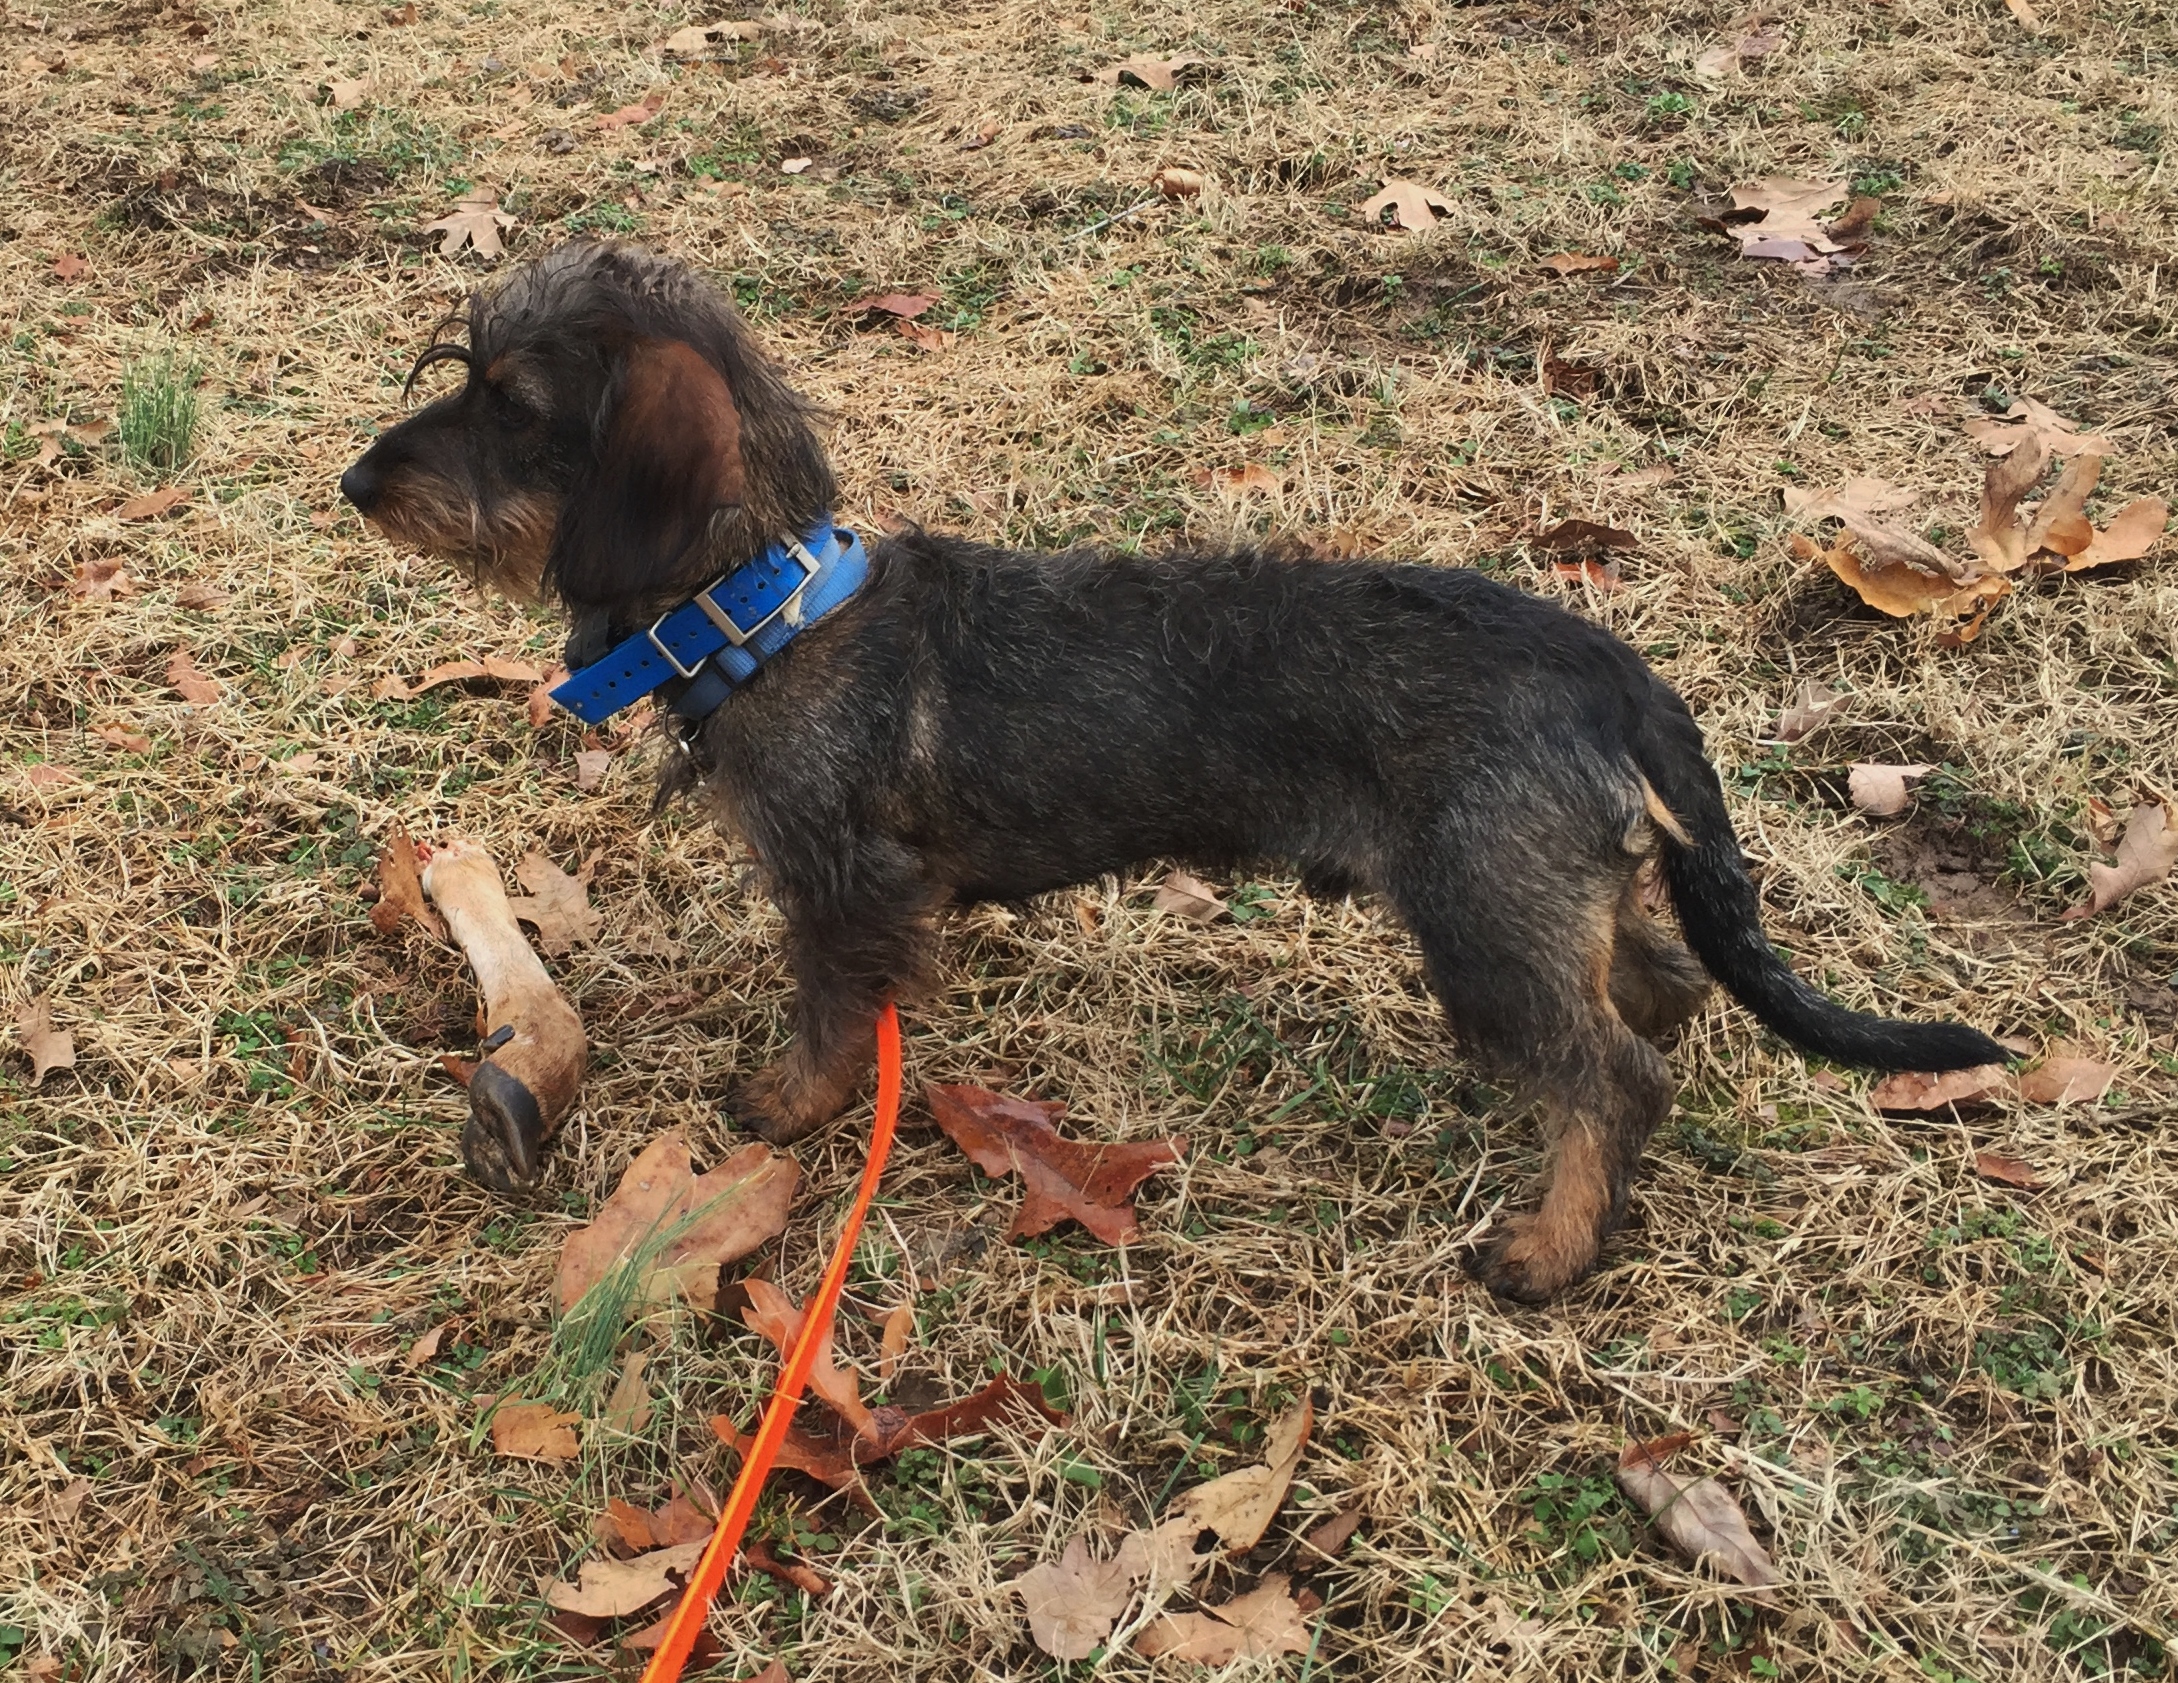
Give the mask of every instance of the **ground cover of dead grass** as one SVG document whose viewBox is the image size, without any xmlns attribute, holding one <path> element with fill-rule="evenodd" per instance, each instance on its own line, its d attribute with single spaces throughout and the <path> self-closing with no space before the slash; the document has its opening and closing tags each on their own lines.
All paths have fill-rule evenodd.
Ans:
<svg viewBox="0 0 2178 1683">
<path fill-rule="evenodd" d="M 1163 543 L 1270 532 L 1494 571 L 1612 624 L 1685 691 L 1711 735 L 1781 943 L 1844 999 L 2072 1045 L 2122 1071 L 2102 1104 L 1890 1119 L 1720 1005 L 1675 1050 L 1683 1099 L 1600 1276 L 1547 1311 L 1507 1311 L 1462 1278 L 1468 1240 L 1535 1168 L 1527 1131 L 1449 1056 L 1405 939 L 1371 906 L 1312 906 L 1278 880 L 1220 885 L 1255 916 L 1202 929 L 1149 911 L 1150 875 L 954 923 L 944 993 L 909 1022 L 912 1073 L 1065 1098 L 1085 1132 L 1195 1141 L 1142 1195 L 1142 1244 L 998 1243 L 1012 1203 L 926 1125 L 906 1136 L 856 1280 L 841 1347 L 873 1373 L 878 1317 L 925 1280 L 902 1396 L 958 1394 L 998 1365 L 1044 1376 L 1072 1426 L 909 1457 L 875 1482 L 883 1524 L 790 1478 L 764 1510 L 839 1586 L 816 1606 L 755 1580 L 714 1621 L 734 1677 L 777 1655 L 810 1679 L 1047 1677 L 1006 1581 L 1081 1530 L 1139 1524 L 1167 1489 L 1247 1459 L 1280 1406 L 1313 1389 L 1318 1432 L 1287 1514 L 1225 1587 L 1245 1587 L 1336 1505 L 1368 1516 L 1336 1565 L 1305 1574 L 1326 1603 L 1318 1651 L 1237 1675 L 2026 1678 L 2165 1674 L 2178 1607 L 2178 1176 L 2171 1153 L 2178 892 L 2060 924 L 2096 857 L 2087 802 L 2176 795 L 2172 561 L 2025 589 L 1962 651 L 1869 612 L 1788 554 L 1778 492 L 1868 472 L 1929 490 L 1920 529 L 1968 523 L 1980 462 L 1951 419 L 1901 410 L 1921 394 L 2029 393 L 2116 441 L 2109 495 L 2172 492 L 2173 23 L 2149 4 L 1811 4 L 1782 13 L 1783 46 L 1730 79 L 1693 73 L 1727 7 L 817 5 L 704 64 L 666 65 L 649 44 L 703 15 L 597 6 L 205 4 L 8 9 L 0 81 L 0 489 L 3 969 L 9 1010 L 48 997 L 78 1059 L 34 1091 L 19 1055 L 0 1078 L 6 1344 L 0 1648 L 30 1675 L 535 1679 L 609 1674 L 540 1625 L 537 1581 L 571 1572 L 604 1500 L 728 1475 L 704 1418 L 753 1414 L 770 1368 L 753 1333 L 683 1324 L 661 1331 L 651 1427 L 566 1469 L 493 1459 L 474 1403 L 541 1368 L 556 1245 L 659 1129 L 725 1154 L 712 1096 L 780 1037 L 776 924 L 718 835 L 645 808 L 647 748 L 620 743 L 601 787 L 574 789 L 578 729 L 488 685 L 374 702 L 372 681 L 468 653 L 550 658 L 554 629 L 368 537 L 332 490 L 428 328 L 486 269 L 416 231 L 480 185 L 517 217 L 516 256 L 573 230 L 637 234 L 731 283 L 801 383 L 833 407 L 850 520 L 906 515 L 994 539 Z M 370 936 L 357 890 L 389 825 L 590 859 L 607 936 L 554 966 L 590 1022 L 598 1063 L 543 1196 L 508 1204 L 462 1178 L 443 1050 L 469 1051 L 470 984 L 450 949 Z M 1741 1496 L 1787 1583 L 1759 1608 L 1685 1571 L 1610 1489 L 1618 1445 L 1680 1426 Z M 1836 173 L 1884 201 L 1870 253 L 1818 288 L 1694 222 L 1742 178 Z M 111 511 L 151 485 L 96 437 L 41 467 L 39 422 L 111 419 L 124 365 L 166 352 L 196 366 L 204 417 L 180 512 L 125 525 Z M 777 1277 L 806 1290 L 859 1163 L 857 1125 L 814 1143 Z M 1522 537 L 1571 514 L 1637 534 L 1616 594 L 1552 574 Z M 1897 822 L 1854 816 L 1843 769 L 1859 758 L 1942 766 Z M 1425 236 L 1367 230 L 1352 211 L 1388 176 L 1420 180 L 1450 208 Z M 1852 692 L 1840 722 L 1789 751 L 1761 741 L 1800 678 Z M 863 293 L 934 289 L 935 352 L 842 309 Z M 1136 51 L 1206 59 L 1170 96 L 1077 77 Z M 166 678 L 178 647 L 222 688 L 216 705 L 184 706 Z M 2031 1162 L 2039 1194 L 1975 1179 L 1982 1146 Z M 1202 171 L 1200 196 L 1137 207 L 1163 166 Z M 1255 462 L 1277 485 L 1232 499 L 1194 476 Z M 70 595 L 84 563 L 120 560 L 134 593 Z M 1541 257 L 1617 254 L 1618 273 L 1554 279 Z M 1545 391 L 1549 357 L 1594 368 L 1588 394 Z M 602 132 L 596 118 L 657 92 L 656 117 Z"/>
</svg>

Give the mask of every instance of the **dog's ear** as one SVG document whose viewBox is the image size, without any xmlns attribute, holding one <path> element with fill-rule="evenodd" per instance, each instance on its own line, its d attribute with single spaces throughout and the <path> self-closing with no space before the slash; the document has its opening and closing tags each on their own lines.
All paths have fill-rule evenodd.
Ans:
<svg viewBox="0 0 2178 1683">
<path fill-rule="evenodd" d="M 702 539 L 715 511 L 744 501 L 745 481 L 740 414 L 726 380 L 707 358 L 686 342 L 638 338 L 625 351 L 591 482 L 576 489 L 565 502 L 547 573 L 551 586 L 571 603 L 607 605 L 640 600 L 683 582 L 675 577 L 676 564 Z"/>
</svg>

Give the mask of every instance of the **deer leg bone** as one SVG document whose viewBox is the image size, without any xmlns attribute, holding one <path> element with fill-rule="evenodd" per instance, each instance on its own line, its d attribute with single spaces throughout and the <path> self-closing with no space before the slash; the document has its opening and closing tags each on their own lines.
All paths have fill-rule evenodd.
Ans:
<svg viewBox="0 0 2178 1683">
<path fill-rule="evenodd" d="M 589 1048 L 579 1015 L 553 982 L 519 928 L 495 864 L 482 844 L 457 839 L 435 849 L 422 874 L 424 892 L 437 906 L 473 968 L 485 1000 L 486 1054 L 468 1083 L 471 1111 L 462 1138 L 463 1158 L 474 1179 L 508 1194 L 534 1186 L 541 1172 L 543 1150 L 576 1100 Z"/>
</svg>

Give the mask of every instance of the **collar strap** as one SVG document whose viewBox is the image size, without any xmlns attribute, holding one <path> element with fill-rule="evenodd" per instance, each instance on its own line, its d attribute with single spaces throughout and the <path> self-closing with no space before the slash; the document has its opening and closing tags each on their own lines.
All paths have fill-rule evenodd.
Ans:
<svg viewBox="0 0 2178 1683">
<path fill-rule="evenodd" d="M 803 540 L 774 545 L 560 683 L 551 693 L 552 700 L 587 723 L 597 724 L 669 683 L 683 685 L 671 711 L 685 719 L 705 718 L 801 632 L 849 599 L 867 578 L 868 560 L 861 538 L 825 519 Z"/>
</svg>

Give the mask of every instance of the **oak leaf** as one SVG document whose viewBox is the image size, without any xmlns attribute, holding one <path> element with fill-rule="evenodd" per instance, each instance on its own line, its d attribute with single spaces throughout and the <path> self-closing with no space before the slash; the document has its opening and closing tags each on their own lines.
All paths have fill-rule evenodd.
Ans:
<svg viewBox="0 0 2178 1683">
<path fill-rule="evenodd" d="M 1709 77 L 1722 77 L 1736 73 L 1744 63 L 1759 60 L 1783 45 L 1786 36 L 1774 26 L 1776 14 L 1767 9 L 1753 12 L 1729 26 L 1727 41 L 1704 50 L 1695 58 L 1694 67 L 1698 74 Z"/>
<path fill-rule="evenodd" d="M 2074 424 L 2034 398 L 2022 398 L 2013 402 L 2001 416 L 1978 415 L 1964 421 L 1963 430 L 1993 456 L 2008 454 L 2023 444 L 2036 443 L 2047 453 L 2066 458 L 2082 454 L 2112 455 L 2115 451 L 2108 439 L 2100 435 L 2082 433 Z"/>
<path fill-rule="evenodd" d="M 373 83 L 371 77 L 330 79 L 325 85 L 334 109 L 340 111 L 356 110 L 362 106 L 372 91 Z"/>
<path fill-rule="evenodd" d="M 529 894 L 508 897 L 516 917 L 535 926 L 541 951 L 552 956 L 564 955 L 576 945 L 592 945 L 603 925 L 602 915 L 588 904 L 587 892 L 594 861 L 586 862 L 578 874 L 570 877 L 539 852 L 530 852 L 515 867 L 516 878 Z"/>
<path fill-rule="evenodd" d="M 801 1562 L 779 1558 L 764 1538 L 754 1538 L 745 1544 L 743 1554 L 748 1566 L 771 1577 L 783 1586 L 799 1590 L 814 1599 L 821 1599 L 830 1593 L 832 1585 L 823 1575 Z"/>
<path fill-rule="evenodd" d="M 681 1588 L 681 1581 L 702 1556 L 707 1542 L 699 1540 L 647 1552 L 625 1561 L 602 1558 L 585 1561 L 580 1568 L 578 1585 L 550 1581 L 543 1586 L 543 1598 L 555 1608 L 596 1618 L 616 1618 L 635 1613 Z"/>
<path fill-rule="evenodd" d="M 208 612 L 223 606 L 232 599 L 231 593 L 214 585 L 200 581 L 188 581 L 176 591 L 176 605 L 189 611 Z"/>
<path fill-rule="evenodd" d="M 1359 1506 L 1341 1511 L 1308 1532 L 1303 1539 L 1303 1551 L 1311 1551 L 1323 1561 L 1329 1561 L 1339 1553 L 1358 1527 L 1363 1516 Z"/>
<path fill-rule="evenodd" d="M 446 924 L 424 894 L 418 863 L 418 849 L 403 827 L 396 824 L 389 833 L 378 860 L 377 881 L 379 896 L 369 915 L 372 926 L 381 935 L 391 934 L 405 918 L 412 917 L 436 939 L 447 940 Z"/>
<path fill-rule="evenodd" d="M 1928 764 L 1897 765 L 1864 762 L 1853 764 L 1848 775 L 1848 790 L 1855 804 L 1862 812 L 1881 817 L 1895 816 L 1904 810 L 1908 802 L 1908 783 L 1922 778 L 1936 768 Z"/>
<path fill-rule="evenodd" d="M 957 341 L 958 335 L 955 331 L 936 328 L 911 320 L 896 321 L 896 331 L 919 349 L 929 353 L 948 349 Z"/>
<path fill-rule="evenodd" d="M 72 1069 L 76 1063 L 72 1031 L 53 1025 L 49 999 L 39 998 L 26 1003 L 18 1012 L 16 1023 L 17 1033 L 32 1062 L 32 1086 L 40 1086 L 48 1073 L 55 1069 Z"/>
<path fill-rule="evenodd" d="M 1979 1177 L 2026 1191 L 2044 1190 L 2047 1184 L 2029 1165 L 2015 1158 L 1989 1150 L 1977 1150 L 1974 1163 L 1975 1172 Z"/>
<path fill-rule="evenodd" d="M 405 1367 L 416 1369 L 431 1361 L 436 1357 L 447 1329 L 444 1323 L 428 1330 L 412 1342 L 403 1358 Z"/>
<path fill-rule="evenodd" d="M 1394 226 L 1410 231 L 1423 231 L 1435 226 L 1439 219 L 1438 211 L 1449 213 L 1454 208 L 1451 200 L 1438 191 L 1408 180 L 1387 179 L 1378 193 L 1360 205 L 1360 215 L 1366 225 L 1373 229 L 1379 226 L 1381 217 L 1387 209 L 1391 211 Z"/>
<path fill-rule="evenodd" d="M 1620 268 L 1620 258 L 1608 255 L 1593 255 L 1564 252 L 1541 259 L 1541 266 L 1562 277 L 1589 272 L 1614 273 Z"/>
<path fill-rule="evenodd" d="M 1021 1175 L 1026 1197 L 1008 1232 L 1008 1238 L 1036 1236 L 1071 1218 L 1108 1244 L 1127 1244 L 1140 1236 L 1130 1194 L 1159 1167 L 1179 1161 L 1186 1148 L 1185 1138 L 1093 1145 L 1061 1137 L 1053 1125 L 1065 1108 L 1061 1102 L 1011 1099 L 972 1085 L 929 1085 L 925 1092 L 941 1128 L 988 1176 Z"/>
<path fill-rule="evenodd" d="M 595 789 L 602 781 L 610 766 L 611 758 L 609 750 L 579 750 L 573 757 L 575 786 L 578 791 L 587 792 Z"/>
<path fill-rule="evenodd" d="M 421 232 L 442 234 L 438 249 L 441 256 L 455 257 L 467 246 L 473 247 L 479 256 L 489 259 L 505 254 L 500 231 L 518 226 L 517 219 L 501 210 L 496 195 L 487 191 L 461 196 L 449 214 L 422 226 Z"/>
<path fill-rule="evenodd" d="M 2073 1056 L 2058 1056 L 2023 1074 L 2019 1081 L 2020 1096 L 2027 1102 L 2052 1105 L 2099 1101 L 2114 1082 L 2119 1072 L 2108 1062 Z"/>
<path fill-rule="evenodd" d="M 2106 910 L 2132 892 L 2165 879 L 2178 864 L 2178 828 L 2166 803 L 2136 805 L 2127 820 L 2114 865 L 2091 863 L 2087 869 L 2092 893 L 2089 901 L 2062 914 L 2065 920 L 2077 920 Z"/>
<path fill-rule="evenodd" d="M 1125 1566 L 1118 1560 L 1096 1561 L 1090 1556 L 1085 1538 L 1077 1535 L 1067 1542 L 1058 1561 L 1039 1563 L 1013 1580 L 1012 1588 L 1024 1603 L 1032 1639 L 1040 1650 L 1056 1659 L 1069 1662 L 1088 1658 L 1108 1637 L 1116 1621 L 1132 1599 L 1133 1585 Z"/>
<path fill-rule="evenodd" d="M 1584 519 L 1568 519 L 1536 534 L 1531 541 L 1536 548 L 1556 553 L 1575 554 L 1593 554 L 1601 551 L 1638 548 L 1639 540 L 1633 533 Z"/>
<path fill-rule="evenodd" d="M 808 1387 L 861 1437 L 875 1441 L 880 1430 L 869 1409 L 860 1401 L 859 1382 L 851 1370 L 843 1371 L 834 1363 L 833 1326 L 827 1325 L 818 1343 L 808 1374 Z M 742 1283 L 749 1300 L 742 1312 L 743 1322 L 775 1345 L 783 1363 L 791 1354 L 804 1325 L 805 1311 L 772 1282 L 752 1278 Z"/>
<path fill-rule="evenodd" d="M 1064 1423 L 1066 1415 L 1051 1407 L 1038 1386 L 1002 1375 L 972 1395 L 914 1415 L 889 1405 L 870 1411 L 875 1435 L 865 1437 L 837 1418 L 826 1432 L 790 1426 L 775 1462 L 778 1468 L 802 1472 L 836 1489 L 858 1493 L 861 1469 L 887 1459 L 906 1448 L 937 1444 L 986 1431 L 1008 1413 L 1033 1412 L 1052 1424 Z M 746 1455 L 754 1437 L 743 1435 L 731 1418 L 716 1415 L 710 1423 L 716 1437 L 738 1454 Z"/>
<path fill-rule="evenodd" d="M 1217 1606 L 1205 1606 L 1201 1611 L 1161 1615 L 1134 1640 L 1135 1651 L 1149 1657 L 1170 1656 L 1218 1667 L 1239 1658 L 1308 1653 L 1312 1644 L 1300 1607 L 1291 1592 L 1286 1574 L 1273 1572 L 1253 1591 Z"/>
<path fill-rule="evenodd" d="M 595 127 L 601 131 L 608 131 L 649 122 L 659 114 L 665 101 L 664 89 L 655 89 L 641 101 L 621 107 L 596 119 Z"/>
<path fill-rule="evenodd" d="M 123 522 L 140 522 L 158 518 L 187 503 L 191 494 L 185 486 L 169 486 L 128 499 L 115 509 L 114 517 Z"/>
<path fill-rule="evenodd" d="M 149 737 L 120 725 L 109 724 L 94 728 L 92 734 L 113 747 L 126 752 L 142 755 L 149 752 L 152 745 Z"/>
<path fill-rule="evenodd" d="M 556 1300 L 563 1316 L 606 1276 L 627 1263 L 637 1269 L 631 1301 L 650 1304 L 678 1297 L 703 1310 L 716 1305 L 720 1266 L 744 1257 L 783 1231 L 799 1174 L 797 1162 L 756 1142 L 742 1147 L 706 1175 L 694 1176 L 686 1143 L 670 1133 L 651 1142 L 629 1167 L 590 1223 L 569 1235 L 562 1248 L 556 1279 Z"/>
<path fill-rule="evenodd" d="M 1849 701 L 1849 695 L 1833 691 L 1818 680 L 1804 678 L 1790 704 L 1781 713 L 1774 727 L 1772 741 L 1789 744 L 1801 741 L 1831 720 Z"/>
<path fill-rule="evenodd" d="M 220 700 L 222 692 L 218 683 L 197 669 L 186 646 L 178 646 L 170 657 L 166 675 L 168 684 L 187 702 L 197 705 L 209 705 Z"/>
<path fill-rule="evenodd" d="M 1149 55 L 1135 55 L 1088 73 L 1088 79 L 1109 86 L 1130 82 L 1154 91 L 1170 92 L 1176 89 L 1178 77 L 1188 69 L 1205 64 L 1205 60 L 1190 56 L 1159 58 Z"/>
<path fill-rule="evenodd" d="M 1691 1561 L 1714 1560 L 1724 1573 L 1741 1584 L 1759 1588 L 1779 1583 L 1779 1577 L 1765 1550 L 1753 1536 L 1741 1508 L 1725 1488 L 1712 1478 L 1686 1479 L 1670 1471 L 1665 1463 L 1681 1442 L 1677 1438 L 1630 1444 L 1621 1455 L 1616 1477 L 1621 1490 L 1649 1517 L 1661 1535 Z"/>
<path fill-rule="evenodd" d="M 1305 1397 L 1285 1412 L 1270 1430 L 1264 1463 L 1225 1474 L 1182 1494 L 1169 1511 L 1170 1519 L 1187 1521 L 1194 1531 L 1215 1531 L 1228 1553 L 1241 1554 L 1255 1546 L 1273 1521 L 1288 1492 L 1301 1459 L 1313 1421 L 1312 1403 Z"/>
<path fill-rule="evenodd" d="M 110 602 L 118 598 L 128 598 L 137 594 L 137 588 L 128 575 L 122 562 L 108 559 L 86 561 L 80 564 L 74 577 L 67 585 L 68 594 L 83 600 Z"/>
<path fill-rule="evenodd" d="M 499 1405 L 492 1416 L 491 1427 L 494 1451 L 505 1457 L 535 1459 L 555 1463 L 573 1460 L 580 1452 L 574 1428 L 581 1416 L 562 1412 L 547 1403 L 512 1402 Z"/>
<path fill-rule="evenodd" d="M 2001 1063 L 1942 1072 L 1899 1072 L 1876 1084 L 1867 1094 L 1874 1109 L 1889 1113 L 1923 1113 L 1954 1106 L 1981 1107 L 2013 1094 L 2011 1075 Z"/>
<path fill-rule="evenodd" d="M 1213 489 L 1229 497 L 1239 497 L 1252 492 L 1278 493 L 1283 487 L 1283 480 L 1274 470 L 1262 463 L 1249 463 L 1238 467 L 1223 467 L 1200 470 L 1195 476 L 1195 482 L 1207 489 Z"/>
<path fill-rule="evenodd" d="M 1227 905 L 1208 884 L 1184 871 L 1171 871 L 1159 888 L 1152 902 L 1153 909 L 1198 923 L 1207 924 L 1228 913 Z"/>
</svg>

